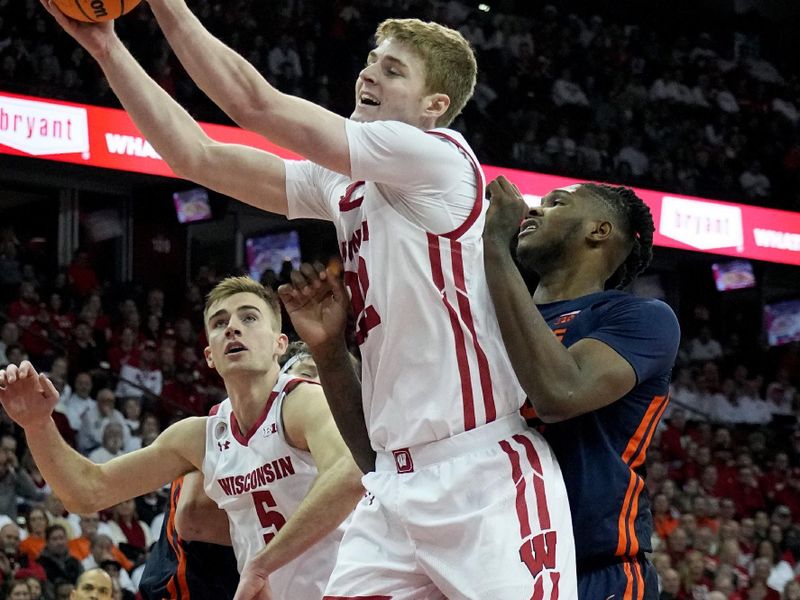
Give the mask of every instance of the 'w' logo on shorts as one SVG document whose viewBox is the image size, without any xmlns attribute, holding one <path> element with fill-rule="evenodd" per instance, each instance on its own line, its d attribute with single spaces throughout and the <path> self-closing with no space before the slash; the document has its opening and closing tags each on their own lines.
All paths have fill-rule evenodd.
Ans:
<svg viewBox="0 0 800 600">
<path fill-rule="evenodd" d="M 414 472 L 414 467 L 412 458 L 409 450 L 406 448 L 404 449 L 394 450 L 393 453 L 396 465 L 397 473 L 407 473 Z"/>
</svg>

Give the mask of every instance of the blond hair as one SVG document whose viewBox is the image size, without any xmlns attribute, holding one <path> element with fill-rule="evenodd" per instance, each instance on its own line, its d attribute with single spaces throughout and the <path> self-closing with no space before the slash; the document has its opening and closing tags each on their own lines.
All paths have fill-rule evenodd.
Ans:
<svg viewBox="0 0 800 600">
<path fill-rule="evenodd" d="M 204 311 L 204 323 L 208 316 L 209 309 L 215 304 L 233 295 L 240 293 L 251 293 L 262 299 L 271 310 L 278 330 L 281 328 L 281 312 L 280 305 L 274 291 L 251 278 L 247 276 L 233 276 L 225 278 L 221 281 L 211 290 L 207 296 Z"/>
<path fill-rule="evenodd" d="M 450 104 L 447 110 L 437 121 L 438 126 L 448 126 L 462 110 L 473 93 L 477 74 L 477 64 L 473 50 L 468 42 L 459 32 L 434 22 L 424 22 L 418 19 L 387 19 L 378 26 L 375 36 L 378 45 L 390 38 L 405 44 L 423 60 L 426 72 L 426 88 L 429 93 L 443 93 L 450 97 Z"/>
</svg>

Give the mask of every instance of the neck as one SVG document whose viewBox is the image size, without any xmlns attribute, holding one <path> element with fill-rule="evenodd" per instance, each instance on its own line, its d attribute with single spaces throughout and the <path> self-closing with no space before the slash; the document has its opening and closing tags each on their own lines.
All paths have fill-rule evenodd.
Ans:
<svg viewBox="0 0 800 600">
<path fill-rule="evenodd" d="M 262 415 L 265 406 L 271 392 L 277 382 L 279 370 L 276 362 L 267 373 L 245 373 L 239 374 L 235 377 L 228 377 L 225 381 L 226 390 L 231 401 L 233 410 L 242 435 L 245 435 Z"/>
<path fill-rule="evenodd" d="M 573 299 L 604 290 L 604 282 L 599 279 L 593 264 L 586 265 L 578 261 L 570 261 L 569 264 L 541 274 L 539 282 L 533 296 L 535 305 Z"/>
</svg>

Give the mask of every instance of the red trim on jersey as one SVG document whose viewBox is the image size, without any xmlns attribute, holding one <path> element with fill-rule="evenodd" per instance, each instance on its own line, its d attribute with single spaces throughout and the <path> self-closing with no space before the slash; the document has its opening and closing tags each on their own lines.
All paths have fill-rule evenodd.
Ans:
<svg viewBox="0 0 800 600">
<path fill-rule="evenodd" d="M 543 476 L 543 471 L 539 457 L 532 440 L 524 435 L 518 434 L 513 436 L 513 439 L 523 446 L 525 449 L 528 460 L 534 470 L 533 483 L 537 506 L 538 516 L 541 530 L 546 530 L 550 529 L 551 525 Z"/>
<path fill-rule="evenodd" d="M 479 375 L 485 411 L 485 422 L 489 423 L 496 419 L 496 412 L 491 379 L 491 374 L 486 356 L 477 337 L 468 297 L 466 291 L 463 260 L 460 241 L 451 240 L 451 256 L 460 317 L 467 327 L 472 337 L 473 345 L 477 358 L 479 369 Z"/>
<path fill-rule="evenodd" d="M 453 144 L 468 158 L 473 169 L 476 175 L 476 198 L 472 208 L 466 220 L 459 227 L 452 231 L 440 235 L 449 239 L 454 240 L 462 236 L 477 220 L 480 215 L 482 209 L 484 184 L 483 173 L 480 167 L 472 155 L 464 146 L 451 136 L 438 131 L 427 131 L 426 133 L 445 139 Z"/>
<path fill-rule="evenodd" d="M 249 441 L 261 425 L 263 424 L 279 394 L 278 391 L 273 390 L 270 395 L 263 411 L 259 418 L 249 430 L 246 435 L 242 435 L 235 414 L 231 410 L 230 423 L 232 432 L 235 439 L 242 445 L 247 446 Z M 280 392 L 287 396 L 290 393 L 301 383 L 308 383 L 316 385 L 321 385 L 317 382 L 302 378 L 293 378 L 286 382 Z"/>
<path fill-rule="evenodd" d="M 213 416 L 217 414 L 221 405 L 221 403 L 217 403 L 211 407 L 209 411 L 208 416 Z"/>
<path fill-rule="evenodd" d="M 531 535 L 530 521 L 525 497 L 526 489 L 526 484 L 525 479 L 522 475 L 520 464 L 520 454 L 514 449 L 513 449 L 507 440 L 503 440 L 499 442 L 501 448 L 508 456 L 511 466 L 511 470 L 512 480 L 516 488 L 516 510 L 520 527 L 520 537 L 524 540 Z"/>
<path fill-rule="evenodd" d="M 644 481 L 634 470 L 645 462 L 647 448 L 651 441 L 658 423 L 668 404 L 668 396 L 657 396 L 652 399 L 639 425 L 623 451 L 621 457 L 629 466 L 629 481 L 618 520 L 618 544 L 615 554 L 619 556 L 633 556 L 637 554 L 639 549 L 639 542 L 635 530 L 635 521 L 638 511 L 638 503 L 640 495 L 644 488 Z"/>
<path fill-rule="evenodd" d="M 255 423 L 251 427 L 246 434 L 242 434 L 237 420 L 233 410 L 231 410 L 230 419 L 230 425 L 233 436 L 242 445 L 247 446 L 250 440 L 258 429 L 264 422 L 271 408 L 278 396 L 278 392 L 272 391 L 262 413 Z"/>
<path fill-rule="evenodd" d="M 476 427 L 474 401 L 470 372 L 464 333 L 460 326 L 458 317 L 455 310 L 448 300 L 445 290 L 444 276 L 442 265 L 440 245 L 438 236 L 427 232 L 429 253 L 434 284 L 440 292 L 443 303 L 448 313 L 455 340 L 457 362 L 461 386 L 464 415 L 465 430 L 470 430 Z"/>
</svg>

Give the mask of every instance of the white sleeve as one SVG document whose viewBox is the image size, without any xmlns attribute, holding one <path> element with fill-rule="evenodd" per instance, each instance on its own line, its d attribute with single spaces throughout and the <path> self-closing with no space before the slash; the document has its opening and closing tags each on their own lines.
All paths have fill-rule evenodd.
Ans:
<svg viewBox="0 0 800 600">
<path fill-rule="evenodd" d="M 407 190 L 423 188 L 440 190 L 447 187 L 452 179 L 452 170 L 464 168 L 465 158 L 456 147 L 413 126 L 396 121 L 383 121 L 363 123 L 346 120 L 346 131 L 350 154 L 352 179 L 385 184 L 394 188 Z"/>
<path fill-rule="evenodd" d="M 334 213 L 331 206 L 332 191 L 335 182 L 340 176 L 310 161 L 285 160 L 286 184 L 286 193 L 288 205 L 287 217 L 291 219 L 304 218 L 312 218 L 332 221 Z"/>
<path fill-rule="evenodd" d="M 483 200 L 482 177 L 476 170 L 480 167 L 466 148 L 466 143 L 458 140 L 454 131 L 447 135 L 452 141 L 400 122 L 384 121 L 361 123 L 348 120 L 346 126 L 350 156 L 352 179 L 372 182 L 381 187 L 383 195 L 396 211 L 412 222 L 429 231 L 439 234 L 455 230 L 467 220 L 476 202 Z M 461 150 L 453 141 L 463 146 Z"/>
</svg>

